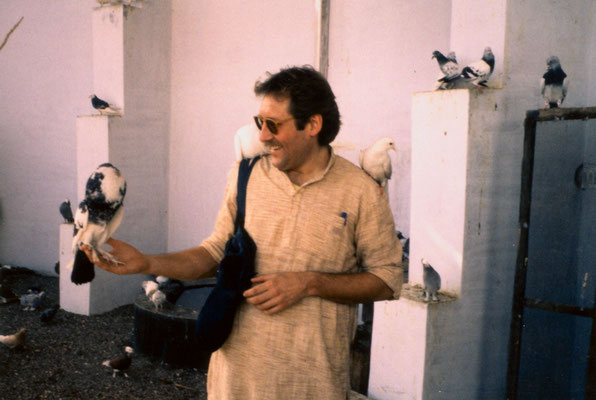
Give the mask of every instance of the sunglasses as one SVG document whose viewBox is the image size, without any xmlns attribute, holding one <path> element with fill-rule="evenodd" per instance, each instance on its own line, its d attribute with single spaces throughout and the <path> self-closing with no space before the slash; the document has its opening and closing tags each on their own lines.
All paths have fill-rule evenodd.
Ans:
<svg viewBox="0 0 596 400">
<path fill-rule="evenodd" d="M 291 117 L 287 119 L 279 121 L 277 121 L 260 116 L 256 115 L 258 116 L 254 116 L 254 120 L 259 130 L 262 130 L 263 124 L 264 122 L 267 127 L 267 128 L 271 133 L 272 134 L 277 134 L 279 126 L 286 122 L 290 121 L 294 119 L 295 118 Z"/>
</svg>

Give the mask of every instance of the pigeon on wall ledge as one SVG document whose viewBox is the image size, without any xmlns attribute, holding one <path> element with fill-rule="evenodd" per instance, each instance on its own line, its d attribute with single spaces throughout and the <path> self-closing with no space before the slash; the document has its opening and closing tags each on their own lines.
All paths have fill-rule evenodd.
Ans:
<svg viewBox="0 0 596 400">
<path fill-rule="evenodd" d="M 423 258 L 421 260 L 423 267 L 423 293 L 427 302 L 431 300 L 438 301 L 437 293 L 441 286 L 441 279 L 439 273 Z"/>
<path fill-rule="evenodd" d="M 541 81 L 541 93 L 545 101 L 545 108 L 556 108 L 561 106 L 567 94 L 569 84 L 569 80 L 566 73 L 562 69 L 559 58 L 556 56 L 551 56 L 546 60 L 547 66 L 547 70 L 543 75 Z"/>
<path fill-rule="evenodd" d="M 72 249 L 75 256 L 72 266 L 71 281 L 76 284 L 82 284 L 92 281 L 95 275 L 93 263 L 98 261 L 99 254 L 108 261 L 118 263 L 118 261 L 106 251 L 102 247 L 118 227 L 122 221 L 124 210 L 123 202 L 126 192 L 126 181 L 119 169 L 109 163 L 104 163 L 99 166 L 90 176 L 86 184 L 85 199 L 80 203 L 75 215 L 74 234 L 72 245 Z M 94 259 L 90 261 L 81 248 L 84 245 L 90 246 Z"/>
<path fill-rule="evenodd" d="M 110 104 L 106 101 L 97 97 L 95 94 L 91 94 L 89 97 L 91 100 L 92 107 L 99 111 L 101 115 L 122 115 L 122 111 L 120 108 Z"/>
</svg>

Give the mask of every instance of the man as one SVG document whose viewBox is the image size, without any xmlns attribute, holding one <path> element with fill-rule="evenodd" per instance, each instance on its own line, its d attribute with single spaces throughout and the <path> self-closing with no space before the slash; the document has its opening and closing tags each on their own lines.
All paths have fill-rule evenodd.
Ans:
<svg viewBox="0 0 596 400">
<path fill-rule="evenodd" d="M 246 300 L 239 308 L 231 334 L 221 348 L 212 354 L 208 376 L 209 399 L 346 399 L 349 392 L 350 345 L 356 328 L 358 303 L 399 297 L 402 282 L 401 251 L 387 197 L 370 177 L 350 162 L 334 154 L 330 145 L 339 131 L 340 119 L 334 95 L 326 80 L 311 67 L 295 67 L 282 70 L 255 86 L 255 93 L 263 98 L 255 121 L 260 130 L 260 138 L 271 154 L 260 159 L 252 170 L 247 189 L 245 228 L 257 244 L 256 277 L 252 279 L 253 286 L 244 293 Z M 112 254 L 125 264 L 115 265 L 100 262 L 100 267 L 117 274 L 146 273 L 184 279 L 196 279 L 214 275 L 219 261 L 223 256 L 225 243 L 232 234 L 236 207 L 236 188 L 238 165 L 229 174 L 224 201 L 219 211 L 213 233 L 198 247 L 172 254 L 145 255 L 123 242 L 111 238 Z"/>
</svg>

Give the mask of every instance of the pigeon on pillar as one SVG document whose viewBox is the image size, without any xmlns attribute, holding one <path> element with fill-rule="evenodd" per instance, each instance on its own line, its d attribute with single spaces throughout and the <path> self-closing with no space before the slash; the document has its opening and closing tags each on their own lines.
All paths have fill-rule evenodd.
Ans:
<svg viewBox="0 0 596 400">
<path fill-rule="evenodd" d="M 118 227 L 122 221 L 124 210 L 123 202 L 126 192 L 126 181 L 119 169 L 109 163 L 104 163 L 99 166 L 90 176 L 86 184 L 85 197 L 81 202 L 75 215 L 74 238 L 71 246 L 75 255 L 72 267 L 71 281 L 76 284 L 88 283 L 95 277 L 93 262 L 97 262 L 100 256 L 110 262 L 119 263 L 109 252 L 105 251 L 102 247 Z M 84 244 L 90 247 L 94 259 L 89 260 L 81 248 Z"/>
<path fill-rule="evenodd" d="M 65 199 L 60 205 L 59 208 L 60 213 L 64 219 L 65 223 L 74 223 L 74 219 L 72 211 L 71 204 L 69 199 Z"/>
<path fill-rule="evenodd" d="M 544 74 L 541 80 L 541 93 L 545 101 L 545 108 L 555 108 L 560 107 L 566 97 L 569 83 L 569 80 L 566 73 L 562 69 L 559 58 L 556 56 L 551 56 L 546 60 L 547 66 L 547 70 Z"/>
<path fill-rule="evenodd" d="M 455 52 L 451 52 L 446 56 L 441 53 L 442 52 L 435 50 L 433 54 L 432 58 L 436 58 L 438 64 L 441 71 L 441 77 L 437 81 L 438 83 L 435 90 L 441 90 L 450 89 L 453 85 L 454 81 L 460 78 L 460 72 L 456 57 Z"/>
<path fill-rule="evenodd" d="M 486 47 L 481 59 L 468 65 L 462 69 L 461 76 L 468 82 L 475 86 L 487 87 L 487 82 L 492 74 L 495 66 L 495 57 L 490 47 Z"/>
<path fill-rule="evenodd" d="M 104 100 L 100 99 L 93 93 L 90 97 L 92 106 L 97 110 L 103 115 L 121 115 L 122 113 L 120 108 L 110 104 Z"/>
<path fill-rule="evenodd" d="M 426 302 L 430 300 L 438 301 L 437 293 L 441 286 L 441 279 L 439 273 L 423 258 L 421 260 L 423 267 L 423 289 Z"/>
<path fill-rule="evenodd" d="M 372 145 L 365 149 L 360 151 L 359 158 L 359 166 L 378 183 L 382 190 L 386 188 L 387 181 L 391 178 L 392 170 L 391 159 L 388 152 L 390 150 L 396 151 L 395 143 L 393 139 L 388 137 L 384 137 L 375 141 Z"/>
</svg>

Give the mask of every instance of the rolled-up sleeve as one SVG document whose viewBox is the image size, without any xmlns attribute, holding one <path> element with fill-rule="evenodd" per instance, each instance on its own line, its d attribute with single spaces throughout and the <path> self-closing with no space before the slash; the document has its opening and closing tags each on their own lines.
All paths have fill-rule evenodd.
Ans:
<svg viewBox="0 0 596 400">
<path fill-rule="evenodd" d="M 361 200 L 359 218 L 356 230 L 357 257 L 362 270 L 378 277 L 392 290 L 394 299 L 399 298 L 403 282 L 402 253 L 402 247 L 397 237 L 393 218 L 386 195 L 378 195 L 378 187 L 374 188 L 377 193 L 365 191 Z"/>
<path fill-rule="evenodd" d="M 239 164 L 237 161 L 230 170 L 228 174 L 224 198 L 217 215 L 214 229 L 209 237 L 206 238 L 201 244 L 209 253 L 216 262 L 220 262 L 224 255 L 225 244 L 233 234 L 234 228 L 234 223 L 237 207 L 236 199 Z"/>
</svg>

